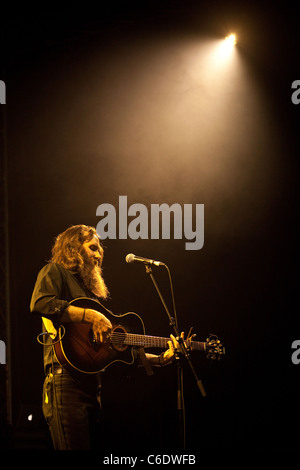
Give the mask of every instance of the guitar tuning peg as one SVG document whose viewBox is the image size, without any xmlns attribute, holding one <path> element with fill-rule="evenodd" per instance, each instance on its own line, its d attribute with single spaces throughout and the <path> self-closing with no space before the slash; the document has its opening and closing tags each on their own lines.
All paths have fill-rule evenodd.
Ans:
<svg viewBox="0 0 300 470">
<path fill-rule="evenodd" d="M 187 336 L 187 340 L 194 338 L 196 335 L 197 334 L 192 334 L 193 327 L 191 327 L 189 331 Z"/>
<path fill-rule="evenodd" d="M 192 331 L 193 327 L 190 327 L 190 329 L 187 336 L 188 338 L 190 336 Z"/>
</svg>

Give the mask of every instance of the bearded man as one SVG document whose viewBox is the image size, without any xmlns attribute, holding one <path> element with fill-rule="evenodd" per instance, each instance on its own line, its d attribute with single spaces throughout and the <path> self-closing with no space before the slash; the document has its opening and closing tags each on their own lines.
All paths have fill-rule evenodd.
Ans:
<svg viewBox="0 0 300 470">
<path fill-rule="evenodd" d="M 30 307 L 31 312 L 42 317 L 45 335 L 44 350 L 44 361 L 45 379 L 43 389 L 43 413 L 49 427 L 54 449 L 69 450 L 91 449 L 99 446 L 95 432 L 99 409 L 100 397 L 100 374 L 84 374 L 66 367 L 58 362 L 52 343 L 56 335 L 58 325 L 71 322 L 80 323 L 90 323 L 92 328 L 95 341 L 102 342 L 110 332 L 112 325 L 110 321 L 104 314 L 90 308 L 83 308 L 70 304 L 72 300 L 82 297 L 100 300 L 108 299 L 109 292 L 102 275 L 103 249 L 94 227 L 83 225 L 76 225 L 70 227 L 56 238 L 52 251 L 52 257 L 48 264 L 44 266 L 38 274 L 32 296 Z M 148 354 L 144 356 L 152 365 L 160 366 L 170 363 L 174 356 L 174 348 L 178 345 L 172 334 L 168 349 L 159 356 Z"/>
</svg>

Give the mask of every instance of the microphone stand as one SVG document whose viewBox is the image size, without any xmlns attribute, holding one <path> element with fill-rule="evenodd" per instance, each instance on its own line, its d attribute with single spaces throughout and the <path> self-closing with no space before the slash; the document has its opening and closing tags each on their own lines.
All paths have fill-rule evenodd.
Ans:
<svg viewBox="0 0 300 470">
<path fill-rule="evenodd" d="M 179 347 L 181 355 L 177 354 L 174 356 L 176 357 L 177 371 L 178 386 L 177 395 L 177 407 L 179 419 L 180 433 L 182 437 L 183 441 L 183 447 L 185 450 L 185 421 L 184 410 L 183 387 L 183 374 L 181 357 L 184 357 L 189 365 L 195 378 L 198 387 L 201 393 L 202 397 L 204 397 L 207 395 L 204 387 L 202 383 L 201 379 L 198 378 L 197 374 L 191 361 L 184 341 L 180 335 L 177 322 L 171 315 L 169 311 L 162 295 L 155 280 L 151 267 L 149 265 L 145 265 L 146 272 L 150 277 L 157 292 L 163 305 L 168 317 L 170 326 L 172 326 L 177 340 L 179 344 Z M 168 266 L 161 262 L 161 265 L 165 266 L 169 273 Z"/>
</svg>

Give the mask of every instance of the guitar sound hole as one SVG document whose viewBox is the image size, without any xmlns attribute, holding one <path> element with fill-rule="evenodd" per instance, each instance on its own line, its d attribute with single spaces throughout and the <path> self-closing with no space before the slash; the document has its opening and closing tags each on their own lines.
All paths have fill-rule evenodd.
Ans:
<svg viewBox="0 0 300 470">
<path fill-rule="evenodd" d="M 122 326 L 118 326 L 113 329 L 111 333 L 111 342 L 115 350 L 122 352 L 126 350 L 128 346 L 125 342 L 127 335 L 126 331 Z"/>
</svg>

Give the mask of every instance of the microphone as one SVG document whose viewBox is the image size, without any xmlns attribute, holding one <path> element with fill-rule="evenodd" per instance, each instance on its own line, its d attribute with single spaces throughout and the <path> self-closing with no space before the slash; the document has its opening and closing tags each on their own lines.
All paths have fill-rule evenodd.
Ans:
<svg viewBox="0 0 300 470">
<path fill-rule="evenodd" d="M 152 265 L 153 264 L 156 266 L 165 266 L 165 264 L 159 261 L 157 261 L 150 259 L 145 258 L 137 256 L 131 253 L 129 255 L 128 253 L 125 259 L 127 263 L 137 262 L 142 263 L 148 265 L 148 264 Z"/>
</svg>

